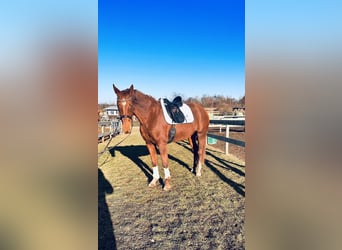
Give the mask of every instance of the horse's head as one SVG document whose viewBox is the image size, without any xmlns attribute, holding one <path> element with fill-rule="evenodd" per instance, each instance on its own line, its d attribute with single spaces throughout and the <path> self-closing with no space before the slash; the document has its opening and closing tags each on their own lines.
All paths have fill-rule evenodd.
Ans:
<svg viewBox="0 0 342 250">
<path fill-rule="evenodd" d="M 122 119 L 122 124 L 123 132 L 127 134 L 131 132 L 132 125 L 133 107 L 132 98 L 133 100 L 134 88 L 132 84 L 129 89 L 124 90 L 120 91 L 113 83 L 113 89 L 117 96 L 117 105 L 119 110 L 120 116 L 121 121 Z"/>
</svg>

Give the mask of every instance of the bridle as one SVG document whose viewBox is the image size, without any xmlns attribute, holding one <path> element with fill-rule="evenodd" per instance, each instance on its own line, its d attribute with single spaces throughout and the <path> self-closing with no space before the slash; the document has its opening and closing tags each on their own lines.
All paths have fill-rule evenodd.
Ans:
<svg viewBox="0 0 342 250">
<path fill-rule="evenodd" d="M 120 115 L 119 119 L 122 121 L 122 119 L 126 118 L 131 120 L 132 122 L 132 115 Z M 126 105 L 126 101 L 129 100 L 130 100 L 133 98 L 131 97 L 127 98 L 123 98 L 118 100 L 118 102 L 120 102 L 124 104 L 125 105 Z M 130 108 L 132 108 L 131 106 Z"/>
<path fill-rule="evenodd" d="M 125 118 L 127 118 L 131 120 L 132 120 L 132 116 L 126 115 L 122 115 L 124 116 L 120 116 L 119 119 L 121 120 Z"/>
</svg>

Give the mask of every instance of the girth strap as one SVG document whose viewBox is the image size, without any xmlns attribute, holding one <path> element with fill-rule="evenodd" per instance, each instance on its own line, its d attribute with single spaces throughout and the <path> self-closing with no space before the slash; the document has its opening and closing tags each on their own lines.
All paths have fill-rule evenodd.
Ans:
<svg viewBox="0 0 342 250">
<path fill-rule="evenodd" d="M 174 138 L 176 133 L 176 129 L 174 124 L 173 124 L 170 129 L 168 135 L 168 143 L 172 142 Z"/>
</svg>

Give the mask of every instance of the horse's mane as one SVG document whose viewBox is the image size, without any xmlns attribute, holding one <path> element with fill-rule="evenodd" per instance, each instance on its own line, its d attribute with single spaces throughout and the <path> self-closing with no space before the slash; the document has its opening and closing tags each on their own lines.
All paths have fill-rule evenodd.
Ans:
<svg viewBox="0 0 342 250">
<path fill-rule="evenodd" d="M 145 94 L 140 91 L 135 89 L 134 92 L 134 96 L 133 101 L 135 105 L 138 105 L 142 107 L 147 106 L 148 103 L 155 103 L 157 102 L 155 98 L 149 95 Z"/>
</svg>

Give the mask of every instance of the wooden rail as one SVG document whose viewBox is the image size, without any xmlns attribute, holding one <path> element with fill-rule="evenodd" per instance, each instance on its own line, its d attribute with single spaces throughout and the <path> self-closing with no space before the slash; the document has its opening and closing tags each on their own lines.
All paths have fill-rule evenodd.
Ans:
<svg viewBox="0 0 342 250">
<path fill-rule="evenodd" d="M 226 133 L 225 137 L 209 133 L 208 132 L 207 137 L 213 138 L 218 140 L 225 141 L 225 154 L 229 154 L 229 143 L 243 147 L 245 147 L 245 142 L 243 141 L 238 140 L 230 138 L 229 139 L 229 135 L 230 127 L 245 126 L 245 119 L 243 118 L 234 119 L 236 118 L 229 118 L 231 119 L 219 120 L 213 120 L 215 119 L 210 120 L 210 124 L 221 125 L 226 125 Z"/>
<path fill-rule="evenodd" d="M 98 126 L 101 127 L 101 133 L 98 134 L 98 141 L 104 142 L 106 138 L 110 138 L 114 136 L 115 136 L 121 132 L 121 128 L 120 121 L 118 120 L 113 120 L 111 121 L 100 121 L 98 122 Z M 109 126 L 109 131 L 106 131 L 105 133 L 105 128 L 108 128 Z"/>
</svg>

